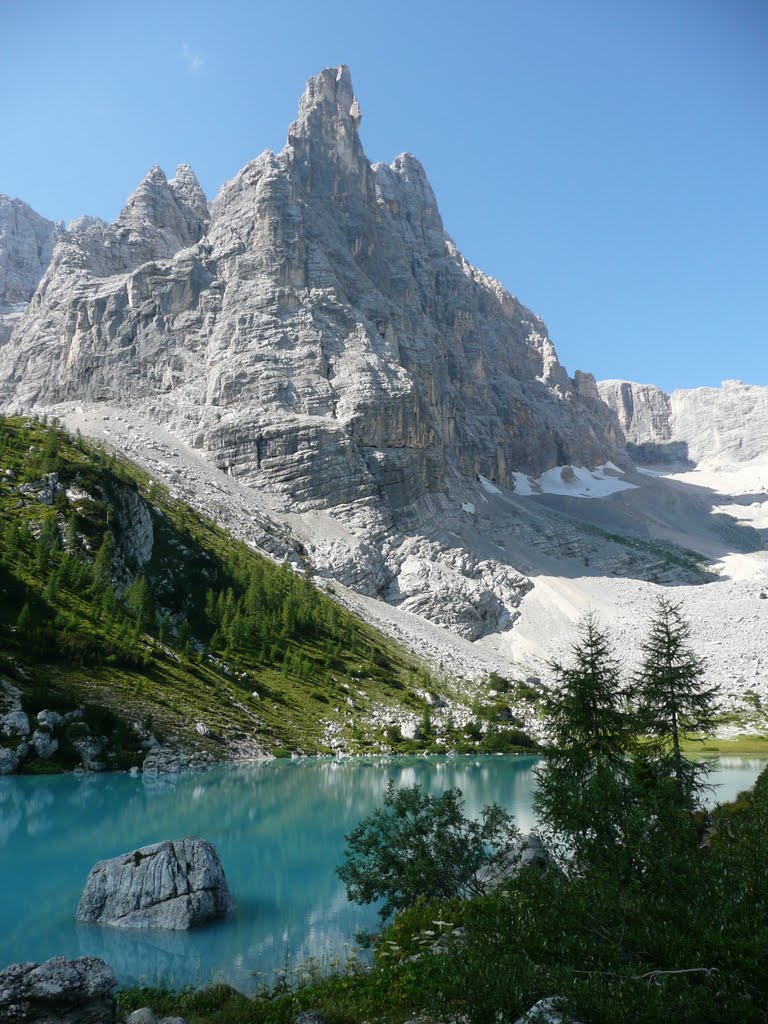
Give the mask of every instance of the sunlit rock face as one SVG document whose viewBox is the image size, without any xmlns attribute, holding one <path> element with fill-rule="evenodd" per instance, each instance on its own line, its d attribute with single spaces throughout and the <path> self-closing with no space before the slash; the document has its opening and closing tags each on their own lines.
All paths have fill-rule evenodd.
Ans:
<svg viewBox="0 0 768 1024">
<path fill-rule="evenodd" d="M 368 162 L 358 133 L 361 113 L 346 66 L 326 70 L 309 81 L 281 153 L 264 152 L 223 187 L 210 209 L 190 168 L 182 166 L 170 182 L 158 167 L 151 170 L 112 225 L 86 217 L 72 224 L 62 239 L 27 311 L 0 353 L 0 401 L 10 408 L 27 409 L 67 402 L 102 402 L 152 415 L 221 468 L 248 484 L 281 495 L 290 511 L 327 511 L 365 538 L 365 546 L 321 538 L 313 550 L 317 563 L 360 589 L 411 602 L 425 615 L 440 613 L 471 638 L 513 618 L 507 594 L 524 592 L 504 565 L 497 572 L 504 593 L 482 581 L 494 577 L 493 558 L 480 570 L 461 567 L 445 510 L 450 494 L 479 475 L 513 489 L 515 471 L 537 472 L 568 463 L 590 466 L 624 457 L 622 433 L 588 373 L 571 379 L 559 362 L 543 322 L 493 280 L 466 262 L 446 233 L 424 169 L 412 155 L 402 154 L 389 165 Z M 421 537 L 416 557 L 438 558 L 447 547 L 463 610 L 446 613 L 444 599 L 421 602 L 415 580 L 438 580 L 441 594 L 449 586 L 442 573 L 413 573 L 413 549 L 402 550 L 404 532 Z M 408 585 L 393 586 L 402 564 L 410 558 Z"/>
<path fill-rule="evenodd" d="M 705 460 L 727 464 L 748 462 L 768 455 L 768 387 L 748 385 L 736 380 L 725 381 L 718 387 L 675 390 L 669 394 L 654 386 L 625 381 L 610 380 L 598 382 L 600 397 L 614 411 L 627 439 L 630 452 L 638 461 L 662 463 L 686 462 L 699 463 Z"/>
<path fill-rule="evenodd" d="M 50 263 L 54 246 L 63 233 L 63 226 L 41 216 L 20 200 L 0 194 L 0 346 L 8 341 L 13 330 L 20 319 L 38 284 Z"/>
</svg>

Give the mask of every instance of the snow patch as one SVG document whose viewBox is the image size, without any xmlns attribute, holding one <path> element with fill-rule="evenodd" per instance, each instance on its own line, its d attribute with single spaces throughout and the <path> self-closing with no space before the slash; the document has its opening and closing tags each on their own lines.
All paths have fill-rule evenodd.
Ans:
<svg viewBox="0 0 768 1024">
<path fill-rule="evenodd" d="M 514 493 L 521 496 L 529 496 L 540 492 L 541 488 L 537 485 L 534 485 L 534 481 L 524 473 L 518 472 L 513 472 L 514 482 Z"/>
<path fill-rule="evenodd" d="M 479 474 L 479 479 L 481 486 L 487 493 L 494 494 L 500 494 L 502 493 L 499 488 L 495 486 L 492 482 L 483 476 Z"/>
<path fill-rule="evenodd" d="M 583 498 L 602 498 L 626 489 L 636 489 L 637 485 L 628 483 L 616 478 L 615 473 L 624 473 L 612 463 L 608 462 L 591 471 L 582 467 L 574 466 L 558 466 L 546 471 L 537 478 L 531 478 L 522 473 L 513 473 L 515 481 L 515 493 L 524 497 L 540 493 L 561 495 Z"/>
<path fill-rule="evenodd" d="M 606 477 L 601 467 L 593 471 L 577 466 L 564 466 L 550 469 L 537 478 L 543 493 L 557 494 L 583 498 L 600 498 L 627 489 L 635 489 L 637 485 L 630 484 L 610 476 Z"/>
<path fill-rule="evenodd" d="M 461 507 L 463 511 L 473 515 L 475 514 L 476 508 L 474 504 L 470 502 L 462 502 Z"/>
</svg>

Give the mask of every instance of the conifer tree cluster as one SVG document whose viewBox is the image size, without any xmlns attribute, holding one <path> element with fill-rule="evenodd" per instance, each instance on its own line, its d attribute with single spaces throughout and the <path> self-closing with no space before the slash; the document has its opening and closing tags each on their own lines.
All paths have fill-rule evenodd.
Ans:
<svg viewBox="0 0 768 1024">
<path fill-rule="evenodd" d="M 586 863 L 623 857 L 626 871 L 632 872 L 640 847 L 677 819 L 678 812 L 688 814 L 698 806 L 704 790 L 705 767 L 684 756 L 683 741 L 710 735 L 716 722 L 716 688 L 704 683 L 705 664 L 690 647 L 691 630 L 680 604 L 662 596 L 658 601 L 642 647 L 642 660 L 637 670 L 625 680 L 609 637 L 591 613 L 583 620 L 570 663 L 551 662 L 553 681 L 543 707 L 551 735 L 544 766 L 537 770 L 539 785 L 535 804 L 553 847 L 559 851 L 564 865 L 576 870 Z"/>
</svg>

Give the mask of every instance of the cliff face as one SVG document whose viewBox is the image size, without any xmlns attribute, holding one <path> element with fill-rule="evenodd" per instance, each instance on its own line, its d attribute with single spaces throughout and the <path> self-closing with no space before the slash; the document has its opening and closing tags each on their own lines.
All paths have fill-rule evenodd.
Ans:
<svg viewBox="0 0 768 1024">
<path fill-rule="evenodd" d="M 42 217 L 20 200 L 0 194 L 0 346 L 7 341 L 50 263 L 54 246 L 63 233 L 62 226 Z"/>
<path fill-rule="evenodd" d="M 768 388 L 730 380 L 715 388 L 681 389 L 668 394 L 653 386 L 624 381 L 601 381 L 598 385 L 601 398 L 614 411 L 626 437 L 628 451 L 636 461 L 654 463 L 699 463 L 706 460 L 728 464 L 746 462 L 763 457 L 768 453 Z"/>
<path fill-rule="evenodd" d="M 558 359 L 543 322 L 491 279 L 466 262 L 445 232 L 431 187 L 419 161 L 405 153 L 388 165 L 368 162 L 358 134 L 360 111 L 346 67 L 325 70 L 309 82 L 281 153 L 264 152 L 223 187 L 210 209 L 192 171 L 183 165 L 170 182 L 154 167 L 112 225 L 82 217 L 62 237 L 30 305 L 0 355 L 0 403 L 21 411 L 67 403 L 100 402 L 154 418 L 239 481 L 279 496 L 289 512 L 327 511 L 357 538 L 317 542 L 315 563 L 369 593 L 382 593 L 474 636 L 505 622 L 528 583 L 510 567 L 462 553 L 454 521 L 457 493 L 481 475 L 512 490 L 518 471 L 535 473 L 569 463 L 592 466 L 624 457 L 622 433 L 588 373 L 571 380 Z M 457 588 L 456 608 L 446 595 Z"/>
<path fill-rule="evenodd" d="M 448 466 L 512 485 L 512 470 L 540 471 L 567 462 L 592 465 L 618 452 L 622 439 L 600 403 L 584 401 L 557 358 L 542 321 L 461 257 L 446 233 L 422 165 L 407 153 L 388 165 L 368 163 L 357 134 L 360 114 L 346 67 L 311 78 L 281 154 L 264 153 L 222 188 L 209 217 L 206 201 L 190 169 L 183 166 L 169 183 L 157 167 L 149 173 L 112 226 L 88 218 L 72 224 L 0 364 L 3 401 L 27 407 L 75 399 L 137 401 L 161 410 L 182 434 L 241 477 L 286 491 L 292 500 L 327 507 L 381 496 L 396 509 L 445 486 Z"/>
</svg>

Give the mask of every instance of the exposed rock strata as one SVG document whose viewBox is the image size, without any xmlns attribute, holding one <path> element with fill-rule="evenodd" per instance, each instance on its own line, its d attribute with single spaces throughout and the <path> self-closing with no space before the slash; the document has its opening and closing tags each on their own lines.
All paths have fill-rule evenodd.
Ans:
<svg viewBox="0 0 768 1024">
<path fill-rule="evenodd" d="M 7 341 L 27 306 L 50 262 L 55 244 L 63 236 L 63 226 L 41 216 L 20 200 L 0 194 L 0 346 Z"/>
<path fill-rule="evenodd" d="M 387 165 L 367 161 L 359 137 L 360 111 L 347 69 L 340 66 L 310 79 L 281 153 L 264 152 L 222 188 L 210 212 L 192 172 L 183 166 L 171 182 L 155 167 L 111 226 L 87 217 L 71 225 L 14 336 L 0 355 L 0 401 L 23 410 L 65 402 L 108 402 L 155 416 L 229 475 L 276 495 L 294 511 L 324 510 L 345 528 L 329 542 L 318 538 L 315 554 L 322 568 L 365 593 L 386 595 L 429 616 L 446 607 L 446 591 L 453 592 L 445 622 L 472 638 L 509 626 L 528 584 L 502 563 L 460 565 L 443 516 L 447 497 L 482 475 L 511 489 L 515 470 L 538 472 L 558 464 L 591 465 L 622 457 L 623 437 L 589 375 L 567 376 L 541 321 L 492 279 L 467 263 L 446 234 L 424 168 L 407 153 Z M 415 557 L 442 566 L 412 572 Z"/>
<path fill-rule="evenodd" d="M 76 921 L 132 928 L 158 928 L 174 930 L 185 930 L 230 913 L 234 906 L 217 852 L 210 843 L 195 837 L 189 837 L 181 840 L 160 842 L 111 859 L 100 861 L 92 868 L 76 912 Z"/>
<path fill-rule="evenodd" d="M 730 464 L 750 461 L 768 455 L 768 387 L 748 385 L 736 380 L 724 381 L 720 387 L 676 390 L 668 394 L 654 386 L 625 381 L 610 380 L 599 382 L 598 387 L 602 399 L 615 413 L 627 439 L 629 451 L 638 461 L 652 463 L 700 462 L 705 459 Z"/>
</svg>

